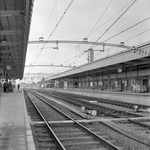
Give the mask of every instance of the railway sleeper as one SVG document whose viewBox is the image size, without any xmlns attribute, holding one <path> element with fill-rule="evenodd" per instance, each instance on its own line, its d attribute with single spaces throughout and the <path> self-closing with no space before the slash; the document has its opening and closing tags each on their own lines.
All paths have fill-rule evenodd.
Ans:
<svg viewBox="0 0 150 150">
<path fill-rule="evenodd" d="M 55 147 L 51 148 L 53 147 L 49 148 L 38 148 L 38 150 L 60 150 L 56 147 L 54 148 Z"/>
<path fill-rule="evenodd" d="M 88 150 L 110 150 L 107 148 L 99 148 L 93 149 L 94 148 Z"/>
<path fill-rule="evenodd" d="M 91 145 L 100 144 L 100 142 L 98 141 L 90 141 L 86 142 L 69 142 L 71 143 L 67 142 L 64 142 L 63 145 L 67 147 L 69 146 L 73 146 L 86 145 Z M 101 144 L 100 146 L 102 146 Z"/>
<path fill-rule="evenodd" d="M 70 140 L 68 141 L 75 140 L 81 140 L 92 139 L 92 137 L 86 136 L 84 137 L 69 137 L 59 138 L 60 141 L 65 141 Z M 46 140 L 47 141 L 51 141 L 53 139 L 48 138 L 46 139 L 38 138 L 39 141 L 42 142 Z"/>
<path fill-rule="evenodd" d="M 41 142 L 43 143 L 39 143 L 38 147 L 41 148 L 51 148 L 49 149 L 53 148 L 57 148 L 56 144 L 54 143 L 49 143 Z"/>
<path fill-rule="evenodd" d="M 44 133 L 39 133 L 38 136 L 41 137 L 50 137 L 49 133 L 46 133 L 42 134 Z"/>
<path fill-rule="evenodd" d="M 38 137 L 38 141 L 41 142 L 53 142 L 54 140 L 53 139 L 48 137 L 46 138 L 44 138 Z"/>
<path fill-rule="evenodd" d="M 75 142 L 71 143 L 73 142 L 66 142 L 65 144 L 65 141 L 70 140 L 80 140 L 89 139 L 91 138 L 92 140 L 92 137 L 79 137 L 81 138 L 77 137 L 76 138 L 74 137 L 70 138 L 59 138 L 62 143 L 64 141 L 63 145 L 67 147 L 69 146 L 84 145 L 92 145 L 99 144 L 99 141 L 82 142 L 78 142 L 74 143 Z M 39 142 L 42 142 L 38 145 L 41 147 L 47 147 L 54 148 L 55 146 L 53 142 L 53 139 L 49 138 L 46 139 L 38 138 Z M 117 142 L 114 140 L 109 140 L 110 143 L 114 144 Z M 118 146 L 118 148 L 123 149 L 123 146 Z M 98 150 L 103 150 L 103 148 L 97 148 L 99 149 L 95 149 Z M 108 150 L 108 148 L 104 148 L 104 150 Z M 49 142 L 51 143 L 46 143 Z"/>
<path fill-rule="evenodd" d="M 97 141 L 92 141 L 94 142 L 83 142 L 69 143 L 67 142 L 62 144 L 66 147 L 75 146 L 84 146 L 82 145 L 86 146 L 84 145 L 90 145 L 90 146 L 94 145 L 95 147 L 96 144 L 99 145 L 100 148 L 97 149 L 100 150 L 108 150 L 110 149 L 106 148 L 102 145 L 100 145 L 101 144 Z M 53 143 L 47 143 L 43 142 L 38 144 L 40 145 L 37 147 L 42 148 L 51 148 L 49 149 L 53 148 L 56 148 L 56 145 Z"/>
<path fill-rule="evenodd" d="M 85 136 L 83 137 L 62 137 L 58 138 L 62 141 L 71 140 L 82 140 L 91 139 L 94 137 Z M 46 141 L 49 142 L 47 141 L 52 141 L 52 139 L 50 137 L 46 136 L 47 137 L 42 136 L 40 137 L 38 137 L 38 140 L 41 142 Z M 104 138 L 110 142 L 113 143 L 117 142 L 114 140 L 110 139 L 110 137 L 106 136 L 101 136 Z M 43 138 L 42 139 L 42 137 L 43 137 Z M 45 140 L 45 138 L 46 138 L 46 139 Z"/>
<path fill-rule="evenodd" d="M 69 136 L 70 134 L 71 133 L 56 133 L 58 137 L 59 136 Z M 75 135 L 80 136 L 87 135 L 87 133 L 83 132 L 84 133 L 78 132 L 80 133 L 75 133 L 71 134 L 74 135 L 75 137 Z M 103 137 L 104 137 L 108 136 L 106 135 L 101 132 L 97 132 L 95 133 Z"/>
<path fill-rule="evenodd" d="M 36 131 L 36 132 L 40 133 L 38 132 L 43 133 L 47 133 L 49 131 L 46 129 L 40 129 Z"/>
<path fill-rule="evenodd" d="M 60 129 L 53 129 L 54 132 L 73 132 L 71 133 L 76 132 L 81 132 L 81 129 L 73 128 L 68 130 L 65 128 L 60 128 L 62 129 L 58 128 Z"/>
</svg>

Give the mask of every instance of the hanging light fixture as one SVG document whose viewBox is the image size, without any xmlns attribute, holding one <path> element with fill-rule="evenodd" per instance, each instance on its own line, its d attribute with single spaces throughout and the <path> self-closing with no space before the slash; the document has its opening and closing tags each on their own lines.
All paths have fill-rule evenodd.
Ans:
<svg viewBox="0 0 150 150">
<path fill-rule="evenodd" d="M 117 70 L 120 74 L 122 72 L 122 68 L 118 68 Z"/>
<path fill-rule="evenodd" d="M 39 41 L 44 41 L 44 37 L 39 37 Z"/>
<path fill-rule="evenodd" d="M 7 42 L 4 34 L 4 37 L 2 41 L 0 42 L 4 43 Z"/>
<path fill-rule="evenodd" d="M 124 42 L 120 42 L 120 45 L 123 46 L 124 46 Z"/>
<path fill-rule="evenodd" d="M 5 38 L 5 36 L 2 41 L 2 43 L 3 43 L 7 42 Z"/>
<path fill-rule="evenodd" d="M 84 43 L 85 42 L 88 42 L 88 38 L 83 38 Z"/>
</svg>

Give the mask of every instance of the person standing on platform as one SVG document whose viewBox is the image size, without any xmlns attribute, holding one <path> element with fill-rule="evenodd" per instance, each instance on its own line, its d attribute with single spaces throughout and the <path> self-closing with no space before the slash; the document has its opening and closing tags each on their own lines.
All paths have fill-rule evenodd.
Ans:
<svg viewBox="0 0 150 150">
<path fill-rule="evenodd" d="M 19 91 L 20 85 L 18 84 L 17 86 Z"/>
<path fill-rule="evenodd" d="M 5 84 L 6 81 L 4 79 L 3 84 L 3 91 L 5 94 L 6 90 L 6 82 Z"/>
<path fill-rule="evenodd" d="M 5 94 L 7 92 L 8 84 L 7 80 L 5 80 L 3 84 L 3 89 Z"/>
<path fill-rule="evenodd" d="M 8 86 L 8 90 L 9 92 L 13 92 L 13 87 L 11 81 L 9 81 Z"/>
</svg>

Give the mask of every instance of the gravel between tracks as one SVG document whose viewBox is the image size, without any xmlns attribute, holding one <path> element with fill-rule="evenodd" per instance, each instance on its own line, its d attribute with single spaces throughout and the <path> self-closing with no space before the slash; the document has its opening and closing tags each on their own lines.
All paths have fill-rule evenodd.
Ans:
<svg viewBox="0 0 150 150">
<path fill-rule="evenodd" d="M 150 147 L 147 146 L 138 142 L 127 137 L 115 131 L 104 125 L 100 124 L 99 125 L 98 127 L 101 132 L 109 134 L 112 138 L 119 142 L 121 142 L 124 146 L 123 150 L 150 150 Z"/>
</svg>

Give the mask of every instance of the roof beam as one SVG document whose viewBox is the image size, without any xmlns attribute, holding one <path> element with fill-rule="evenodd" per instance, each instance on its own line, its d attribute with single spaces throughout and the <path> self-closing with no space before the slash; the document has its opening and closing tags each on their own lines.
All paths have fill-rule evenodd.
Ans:
<svg viewBox="0 0 150 150">
<path fill-rule="evenodd" d="M 22 53 L 22 50 L 16 49 L 12 50 L 0 50 L 0 54 L 3 53 L 1 54 L 6 53 Z"/>
<path fill-rule="evenodd" d="M 0 35 L 4 35 L 17 34 L 23 34 L 24 31 L 22 30 L 2 30 L 4 31 L 0 31 Z"/>
<path fill-rule="evenodd" d="M 13 60 L 15 63 L 19 63 L 23 65 L 22 62 L 23 64 L 22 58 L 21 60 L 19 59 L 15 59 L 15 61 L 12 59 L 7 60 L 9 59 L 6 60 L 1 60 L 0 58 L 0 61 L 4 64 L 2 65 L 7 64 L 8 64 L 12 62 Z"/>
<path fill-rule="evenodd" d="M 9 16 L 19 15 L 23 15 L 24 14 L 24 10 L 2 10 L 4 11 L 0 11 L 0 17 Z"/>
<path fill-rule="evenodd" d="M 1 44 L 0 42 L 0 46 L 9 46 L 22 45 L 24 43 L 22 42 L 2 42 Z"/>
<path fill-rule="evenodd" d="M 10 61 L 14 59 L 15 60 L 21 60 L 21 56 L 20 55 L 16 55 L 12 57 L 12 55 L 5 55 L 4 54 L 3 59 L 7 59 L 7 61 Z M 18 56 L 19 56 L 19 57 L 18 58 Z"/>
</svg>

